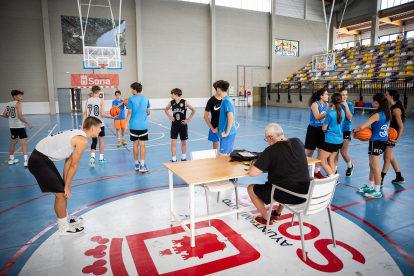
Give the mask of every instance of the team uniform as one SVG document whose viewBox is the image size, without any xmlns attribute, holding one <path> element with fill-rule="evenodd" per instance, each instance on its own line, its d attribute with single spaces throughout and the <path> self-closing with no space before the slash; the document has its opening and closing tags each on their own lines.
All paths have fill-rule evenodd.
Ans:
<svg viewBox="0 0 414 276">
<path fill-rule="evenodd" d="M 221 106 L 222 100 L 218 100 L 215 96 L 212 96 L 208 101 L 204 111 L 206 111 L 211 113 L 211 121 L 210 121 L 213 127 L 213 128 L 217 128 L 219 123 L 220 113 Z M 218 142 L 220 139 L 219 133 L 216 134 L 212 132 L 210 128 L 208 136 L 208 140 L 214 142 Z"/>
<path fill-rule="evenodd" d="M 324 143 L 325 139 L 325 134 L 322 130 L 322 126 L 325 122 L 325 118 L 318 120 L 317 121 L 313 113 L 312 109 L 310 109 L 310 122 L 308 126 L 305 141 L 305 149 L 311 150 L 315 150 L 317 148 L 321 149 Z M 318 108 L 319 114 L 323 114 L 328 112 L 328 104 L 325 102 L 323 107 L 319 101 L 316 101 Z"/>
<path fill-rule="evenodd" d="M 19 101 L 12 101 L 7 104 L 7 113 L 9 120 L 9 124 L 11 135 L 11 139 L 24 139 L 28 138 L 25 126 L 22 121 L 18 118 L 18 112 L 16 106 L 17 102 Z"/>
<path fill-rule="evenodd" d="M 386 117 L 383 111 L 382 111 L 377 114 L 381 117 L 378 121 L 371 124 L 372 133 L 372 137 L 369 141 L 369 145 L 368 154 L 374 156 L 379 156 L 383 153 L 386 148 L 388 139 L 388 130 L 390 125 L 390 121 L 386 121 Z"/>
<path fill-rule="evenodd" d="M 346 118 L 346 109 L 344 105 L 342 103 L 341 106 L 342 109 L 345 113 L 343 128 L 343 139 L 351 140 L 351 135 L 352 137 L 351 131 L 352 121 Z M 346 101 L 346 103 L 348 106 L 349 110 L 351 114 L 354 114 L 354 108 L 352 103 L 348 101 Z"/>
<path fill-rule="evenodd" d="M 218 128 L 218 132 L 220 139 L 220 144 L 219 153 L 232 153 L 237 131 L 235 124 L 235 110 L 234 105 L 229 96 L 227 96 L 222 100 L 221 104 L 219 120 Z M 228 136 L 223 138 L 222 135 L 223 132 L 227 131 L 228 119 L 227 112 L 233 112 L 233 122 Z"/>
<path fill-rule="evenodd" d="M 186 119 L 186 113 L 187 109 L 185 105 L 185 100 L 181 99 L 178 103 L 174 100 L 171 101 L 171 106 L 173 114 L 173 117 L 176 119 L 171 123 L 171 127 L 170 138 L 173 139 L 177 139 L 178 137 L 178 133 L 180 136 L 180 140 L 187 140 L 188 138 L 188 125 L 186 124 L 182 124 L 182 121 Z"/>
<path fill-rule="evenodd" d="M 400 109 L 399 105 L 395 104 L 391 106 L 390 111 L 391 109 L 392 119 L 390 123 L 390 127 L 394 128 L 397 132 L 398 134 L 399 126 L 397 122 L 394 114 L 393 113 L 393 112 L 395 108 L 399 108 Z M 394 148 L 396 145 L 396 143 L 394 143 L 387 141 L 386 145 L 388 146 L 386 147 L 390 147 Z"/>
<path fill-rule="evenodd" d="M 342 119 L 340 124 L 338 124 L 337 119 L 337 112 L 335 108 L 327 113 L 324 123 L 328 125 L 325 135 L 325 140 L 323 145 L 322 148 L 324 151 L 332 153 L 337 151 L 342 148 L 344 138 L 343 137 L 343 129 L 345 113 L 341 108 L 341 113 Z"/>
<path fill-rule="evenodd" d="M 150 108 L 150 105 L 148 97 L 141 95 L 134 95 L 128 99 L 127 108 L 128 109 L 132 110 L 131 118 L 129 122 L 130 134 L 130 140 L 133 141 L 140 140 L 144 141 L 148 140 L 148 121 L 147 108 Z"/>
<path fill-rule="evenodd" d="M 105 132 L 104 121 L 101 115 L 101 107 L 100 102 L 101 104 L 101 100 L 98 96 L 98 98 L 89 98 L 87 102 L 87 115 L 86 117 L 92 116 L 97 118 L 102 122 L 101 129 L 100 133 L 99 134 L 100 138 L 105 136 Z M 98 138 L 92 138 L 92 143 L 91 149 L 96 149 L 97 139 Z M 93 148 L 92 146 L 96 146 Z"/>
<path fill-rule="evenodd" d="M 120 101 L 115 100 L 112 102 L 112 106 L 117 106 L 120 104 L 121 104 L 119 107 L 120 111 L 120 113 L 118 117 L 114 119 L 114 128 L 117 129 L 121 129 L 119 128 L 125 129 L 126 125 L 125 112 L 125 105 L 123 104 L 123 100 L 118 100 Z"/>
</svg>

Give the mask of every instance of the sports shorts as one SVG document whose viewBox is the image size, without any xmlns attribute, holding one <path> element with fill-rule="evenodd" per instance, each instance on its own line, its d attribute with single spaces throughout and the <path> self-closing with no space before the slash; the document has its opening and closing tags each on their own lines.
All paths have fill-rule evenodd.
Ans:
<svg viewBox="0 0 414 276">
<path fill-rule="evenodd" d="M 369 145 L 368 154 L 374 156 L 379 156 L 385 151 L 387 144 L 385 141 L 369 141 Z"/>
<path fill-rule="evenodd" d="M 343 131 L 343 139 L 346 139 L 351 141 L 352 134 L 351 131 Z"/>
<path fill-rule="evenodd" d="M 255 184 L 253 187 L 254 194 L 258 197 L 267 205 L 271 203 L 271 195 L 272 185 L 267 182 L 265 183 L 267 184 Z M 274 195 L 273 195 L 276 202 L 280 203 L 291 204 L 298 204 L 302 203 L 306 201 L 306 199 L 297 197 L 277 189 L 275 189 Z"/>
<path fill-rule="evenodd" d="M 220 143 L 219 152 L 227 154 L 232 152 L 235 140 L 236 134 L 232 134 L 234 135 L 230 135 L 224 138 L 222 138 L 220 139 Z"/>
<path fill-rule="evenodd" d="M 46 156 L 42 153 L 34 149 L 29 158 L 28 163 L 28 167 L 29 171 L 33 174 L 37 181 L 40 188 L 43 193 L 50 193 L 48 192 L 57 193 L 64 193 L 64 188 L 65 184 L 60 174 L 52 161 Z"/>
<path fill-rule="evenodd" d="M 26 128 L 24 127 L 22 128 L 10 128 L 11 135 L 11 139 L 17 139 L 17 138 L 21 139 L 25 139 L 29 136 L 27 136 Z"/>
<path fill-rule="evenodd" d="M 397 143 L 388 142 L 387 140 L 386 145 L 388 147 L 395 148 L 396 144 Z"/>
<path fill-rule="evenodd" d="M 124 119 L 120 119 L 122 120 L 114 120 L 114 128 L 117 129 L 121 129 L 119 128 L 125 129 L 126 125 L 126 120 Z"/>
<path fill-rule="evenodd" d="M 338 150 L 342 148 L 343 144 L 344 143 L 339 144 L 335 144 L 324 142 L 323 147 L 322 145 L 322 150 L 323 150 L 327 152 L 334 153 L 332 152 L 337 152 Z"/>
<path fill-rule="evenodd" d="M 101 130 L 99 134 L 99 137 L 104 137 L 105 135 L 105 127 L 103 126 L 101 126 Z"/>
<path fill-rule="evenodd" d="M 143 141 L 147 141 L 148 139 L 148 131 L 147 129 L 143 130 L 138 130 L 130 129 L 130 140 L 133 141 L 139 140 Z"/>
<path fill-rule="evenodd" d="M 180 140 L 187 140 L 188 138 L 188 125 L 185 125 L 181 127 L 178 127 L 173 124 L 171 125 L 170 138 L 173 139 L 177 139 L 178 137 L 178 133 L 180 136 Z"/>
<path fill-rule="evenodd" d="M 218 134 L 217 132 L 217 134 L 213 133 L 211 129 L 209 131 L 208 137 L 208 141 L 217 142 L 219 142 L 220 138 Z"/>
<path fill-rule="evenodd" d="M 310 125 L 308 125 L 305 141 L 305 149 L 311 150 L 315 150 L 317 148 L 321 149 L 325 140 L 325 134 L 322 130 L 322 127 L 314 127 Z"/>
</svg>

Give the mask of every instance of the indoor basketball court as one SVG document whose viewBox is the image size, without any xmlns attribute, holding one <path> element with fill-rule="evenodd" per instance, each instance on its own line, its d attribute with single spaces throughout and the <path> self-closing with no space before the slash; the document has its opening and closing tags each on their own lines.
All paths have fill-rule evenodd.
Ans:
<svg viewBox="0 0 414 276">
<path fill-rule="evenodd" d="M 1 48 L 7 70 L 2 71 L 0 143 L 0 275 L 323 275 L 414 275 L 414 222 L 414 144 L 414 89 L 412 60 L 414 45 L 414 1 L 305 0 L 301 1 L 262 0 L 69 0 L 19 0 L 0 4 L 3 17 L 13 28 L 4 30 L 7 41 Z M 263 185 L 274 175 L 282 175 L 284 170 L 306 179 L 308 193 L 270 185 L 275 195 L 270 205 L 257 207 L 257 199 L 264 201 L 250 184 Z M 335 131 L 340 132 L 341 147 L 327 153 L 339 155 L 337 166 L 317 153 L 327 151 L 328 136 Z M 285 152 L 268 156 L 269 148 L 296 140 L 300 139 L 301 154 L 292 151 L 287 160 Z M 319 122 L 325 140 L 312 155 L 309 139 L 315 139 L 311 125 Z M 276 194 L 282 191 L 305 199 L 300 203 L 278 202 Z M 302 168 L 289 166 L 292 156 L 302 159 Z M 343 120 L 347 119 L 351 137 L 347 138 Z M 391 156 L 389 169 L 385 167 L 384 155 Z M 339 94 L 346 101 L 335 103 L 334 95 Z M 360 129 L 375 115 L 380 119 Z M 269 158 L 267 170 L 263 170 L 263 158 Z M 337 171 L 329 172 L 322 160 Z M 350 158 L 342 154 L 345 144 Z M 68 207 L 62 207 L 63 197 Z"/>
</svg>

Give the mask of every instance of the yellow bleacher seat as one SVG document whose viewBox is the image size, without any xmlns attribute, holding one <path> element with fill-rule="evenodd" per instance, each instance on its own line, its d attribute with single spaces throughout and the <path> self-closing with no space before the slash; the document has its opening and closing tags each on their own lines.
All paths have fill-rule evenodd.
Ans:
<svg viewBox="0 0 414 276">
<path fill-rule="evenodd" d="M 385 66 L 389 67 L 393 65 L 393 63 L 387 63 L 387 65 Z"/>
<path fill-rule="evenodd" d="M 352 55 L 348 58 L 351 59 L 355 57 Z"/>
<path fill-rule="evenodd" d="M 408 71 L 407 70 L 406 75 L 412 75 L 413 73 L 413 71 Z"/>
<path fill-rule="evenodd" d="M 350 70 L 352 70 L 356 67 L 354 66 L 352 66 L 351 65 Z"/>
<path fill-rule="evenodd" d="M 389 57 L 389 55 L 387 54 L 382 57 L 384 59 Z"/>
<path fill-rule="evenodd" d="M 330 53 L 331 51 L 332 50 L 327 51 Z"/>
<path fill-rule="evenodd" d="M 298 74 L 302 73 L 302 70 L 301 70 L 297 72 L 300 73 Z"/>
<path fill-rule="evenodd" d="M 302 80 L 307 80 L 309 78 L 306 77 Z"/>
<path fill-rule="evenodd" d="M 372 60 L 373 57 L 371 56 L 367 58 L 369 59 L 367 60 Z"/>
<path fill-rule="evenodd" d="M 385 73 L 381 73 L 380 72 L 379 77 L 384 77 L 385 75 Z"/>
<path fill-rule="evenodd" d="M 414 68 L 412 67 L 414 66 L 410 65 L 406 67 L 405 70 L 409 70 Z"/>
<path fill-rule="evenodd" d="M 394 59 L 393 58 L 389 58 L 388 61 L 389 62 L 393 61 Z"/>
<path fill-rule="evenodd" d="M 339 63 L 339 60 L 336 60 L 335 62 L 336 64 Z"/>
<path fill-rule="evenodd" d="M 370 73 L 374 72 L 374 69 L 371 69 L 367 72 Z"/>
<path fill-rule="evenodd" d="M 368 74 L 367 77 L 370 78 L 374 75 L 372 74 Z"/>
<path fill-rule="evenodd" d="M 364 56 L 364 57 L 368 56 L 368 54 L 367 52 Z"/>
<path fill-rule="evenodd" d="M 371 64 L 373 62 L 370 60 L 365 63 L 367 64 Z"/>
<path fill-rule="evenodd" d="M 395 53 L 399 53 L 401 50 L 402 49 L 399 49 L 395 50 Z"/>
<path fill-rule="evenodd" d="M 351 78 L 353 76 L 351 75 L 347 75 L 346 78 L 347 79 Z"/>
<path fill-rule="evenodd" d="M 370 47 L 370 44 L 368 44 L 364 47 Z"/>
<path fill-rule="evenodd" d="M 399 42 L 403 40 L 400 38 L 396 40 L 398 41 L 396 42 Z"/>
<path fill-rule="evenodd" d="M 365 60 L 363 61 L 367 60 L 367 57 L 365 57 L 361 60 Z"/>
<path fill-rule="evenodd" d="M 320 89 L 324 88 L 324 85 L 320 85 L 319 88 Z"/>
</svg>

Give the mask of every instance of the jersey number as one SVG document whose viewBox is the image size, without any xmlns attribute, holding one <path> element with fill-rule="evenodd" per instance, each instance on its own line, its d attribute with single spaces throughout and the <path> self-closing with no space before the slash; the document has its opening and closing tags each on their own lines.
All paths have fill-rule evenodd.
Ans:
<svg viewBox="0 0 414 276">
<path fill-rule="evenodd" d="M 88 104 L 88 116 L 91 116 L 92 114 L 92 110 L 93 112 L 93 116 L 94 116 L 98 117 L 100 114 L 99 110 L 100 112 L 100 110 L 98 105 L 96 105 Z"/>
<path fill-rule="evenodd" d="M 15 107 L 11 106 L 13 107 L 7 107 L 7 115 L 11 118 L 16 118 L 16 111 Z"/>
</svg>

